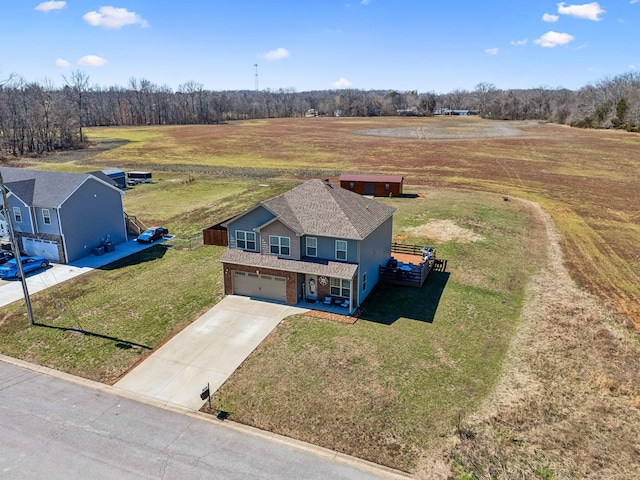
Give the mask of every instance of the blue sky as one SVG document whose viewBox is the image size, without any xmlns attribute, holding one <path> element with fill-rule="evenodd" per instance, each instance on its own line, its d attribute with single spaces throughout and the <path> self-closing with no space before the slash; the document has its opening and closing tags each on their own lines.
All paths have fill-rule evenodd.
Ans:
<svg viewBox="0 0 640 480">
<path fill-rule="evenodd" d="M 88 73 L 91 84 L 103 86 L 126 86 L 132 77 L 175 88 L 192 80 L 211 90 L 255 89 L 256 63 L 259 89 L 292 88 L 299 91 L 339 88 L 412 90 L 443 93 L 456 89 L 473 89 L 479 82 L 490 82 L 499 88 L 560 87 L 577 89 L 586 84 L 640 68 L 640 0 L 604 0 L 600 2 L 577 3 L 536 0 L 353 0 L 349 2 L 329 0 L 98 0 L 73 0 L 59 1 L 3 0 L 0 4 L 0 80 L 16 73 L 27 81 L 50 82 L 59 87 L 75 69 Z"/>
</svg>

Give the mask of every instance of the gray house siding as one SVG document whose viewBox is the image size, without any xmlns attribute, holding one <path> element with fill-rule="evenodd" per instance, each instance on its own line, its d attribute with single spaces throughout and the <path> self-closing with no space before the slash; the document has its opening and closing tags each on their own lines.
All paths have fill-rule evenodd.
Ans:
<svg viewBox="0 0 640 480">
<path fill-rule="evenodd" d="M 48 208 L 50 220 L 50 224 L 44 223 L 43 208 L 33 208 L 36 230 L 39 233 L 51 235 L 60 235 L 59 218 L 57 209 L 53 208 Z"/>
<path fill-rule="evenodd" d="M 300 243 L 296 234 L 292 230 L 282 223 L 278 221 L 274 221 L 260 230 L 261 236 L 260 246 L 262 255 L 263 254 L 271 255 L 269 236 L 273 236 L 288 237 L 290 246 L 290 255 L 288 256 L 279 255 L 279 256 L 289 258 L 296 260 L 300 260 Z"/>
<path fill-rule="evenodd" d="M 13 227 L 16 232 L 34 233 L 30 209 L 24 203 L 14 196 L 11 196 L 8 198 L 9 210 L 11 217 Z M 16 223 L 14 212 L 15 207 L 20 208 L 20 213 L 21 221 Z"/>
<path fill-rule="evenodd" d="M 91 253 L 93 247 L 97 246 L 108 239 L 115 244 L 127 241 L 125 222 L 123 214 L 122 195 L 120 191 L 95 180 L 89 179 L 80 186 L 64 203 L 60 209 L 59 215 L 66 248 L 67 262 L 73 261 Z"/>
<path fill-rule="evenodd" d="M 357 250 L 359 241 L 353 240 L 348 240 L 337 238 L 312 235 L 307 235 L 300 238 L 300 242 L 298 243 L 302 256 L 306 256 L 306 241 L 307 237 L 317 238 L 317 254 L 315 258 L 330 260 L 336 260 L 336 240 L 343 240 L 347 242 L 347 259 L 338 261 L 345 261 L 351 263 L 357 263 L 358 259 L 358 254 Z"/>
<path fill-rule="evenodd" d="M 358 302 L 361 303 L 371 291 L 377 283 L 379 279 L 379 266 L 384 264 L 391 256 L 391 249 L 392 227 L 393 218 L 391 217 L 382 224 L 360 243 L 360 257 Z M 366 273 L 366 289 L 362 291 L 363 279 L 363 273 Z"/>
<path fill-rule="evenodd" d="M 240 217 L 234 219 L 227 223 L 228 237 L 228 242 L 229 248 L 237 248 L 236 241 L 236 231 L 254 231 L 254 228 L 263 224 L 274 218 L 273 214 L 263 207 L 259 206 L 253 210 L 248 212 Z M 260 234 L 256 231 L 256 247 L 259 248 L 260 242 Z"/>
</svg>

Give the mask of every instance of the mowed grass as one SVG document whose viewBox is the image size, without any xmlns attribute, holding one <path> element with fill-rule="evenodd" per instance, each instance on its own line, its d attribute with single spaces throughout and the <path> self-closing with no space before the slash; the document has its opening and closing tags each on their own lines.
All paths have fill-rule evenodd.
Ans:
<svg viewBox="0 0 640 480">
<path fill-rule="evenodd" d="M 527 281 L 545 254 L 544 244 L 536 241 L 540 226 L 522 203 L 503 201 L 500 197 L 440 190 L 428 198 L 384 200 L 398 209 L 394 230 L 395 235 L 405 236 L 407 230 L 434 219 L 450 218 L 481 236 L 481 240 L 469 242 L 461 238 L 439 243 L 436 238 L 410 237 L 420 244 L 438 243 L 439 256 L 448 260 L 447 272 L 433 272 L 422 288 L 379 286 L 365 302 L 360 319 L 353 325 L 302 315 L 287 318 L 243 364 L 215 396 L 216 407 L 231 412 L 231 419 L 411 472 L 421 457 L 428 455 L 429 449 L 440 445 L 455 426 L 459 415 L 463 417 L 475 410 L 493 388 L 501 374 L 504 356 L 517 325 Z"/>
<path fill-rule="evenodd" d="M 178 250 L 158 245 L 137 254 L 30 296 L 36 325 L 29 328 L 23 300 L 2 308 L 0 324 L 0 350 L 3 354 L 102 382 L 111 384 L 130 368 L 218 301 L 222 295 L 221 273 L 214 256 L 220 253 L 221 247 L 200 248 L 193 250 Z M 46 281 L 47 271 L 42 274 Z"/>
<path fill-rule="evenodd" d="M 183 237 L 197 230 L 207 217 L 210 225 L 234 215 L 260 201 L 290 189 L 291 182 L 273 182 L 268 186 L 261 186 L 256 182 L 227 182 L 224 189 L 220 181 L 193 181 L 186 178 L 184 182 L 163 180 L 152 185 L 130 190 L 125 196 L 125 210 L 139 214 L 144 222 L 170 225 L 176 237 L 172 240 L 55 286 L 53 274 L 49 269 L 38 274 L 45 282 L 50 279 L 52 287 L 30 296 L 36 325 L 29 328 L 24 301 L 20 300 L 2 308 L 0 316 L 0 353 L 105 383 L 112 383 L 138 362 L 220 300 L 223 293 L 222 274 L 218 258 L 225 247 L 203 246 L 201 237 L 189 249 L 181 248 Z M 204 211 L 201 218 L 192 212 Z"/>
</svg>

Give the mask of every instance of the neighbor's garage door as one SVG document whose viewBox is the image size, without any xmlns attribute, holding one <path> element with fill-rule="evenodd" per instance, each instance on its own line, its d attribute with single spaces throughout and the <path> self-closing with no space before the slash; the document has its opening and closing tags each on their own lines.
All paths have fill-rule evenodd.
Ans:
<svg viewBox="0 0 640 480">
<path fill-rule="evenodd" d="M 286 302 L 286 282 L 285 278 L 244 272 L 234 271 L 233 284 L 233 290 L 234 294 Z"/>
<path fill-rule="evenodd" d="M 32 256 L 42 256 L 54 262 L 59 262 L 58 242 L 29 238 L 23 238 L 23 249 L 26 254 Z"/>
</svg>

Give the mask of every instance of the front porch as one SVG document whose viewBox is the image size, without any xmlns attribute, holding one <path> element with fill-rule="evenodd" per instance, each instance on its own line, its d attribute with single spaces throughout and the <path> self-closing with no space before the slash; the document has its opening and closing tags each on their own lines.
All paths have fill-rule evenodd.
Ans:
<svg viewBox="0 0 640 480">
<path fill-rule="evenodd" d="M 346 301 L 350 301 L 345 298 L 335 297 L 331 297 L 331 302 L 320 299 L 314 300 L 308 299 L 304 300 L 300 300 L 296 306 L 301 308 L 305 308 L 328 312 L 331 313 L 345 315 L 349 315 L 352 311 L 350 304 L 344 307 Z"/>
</svg>

